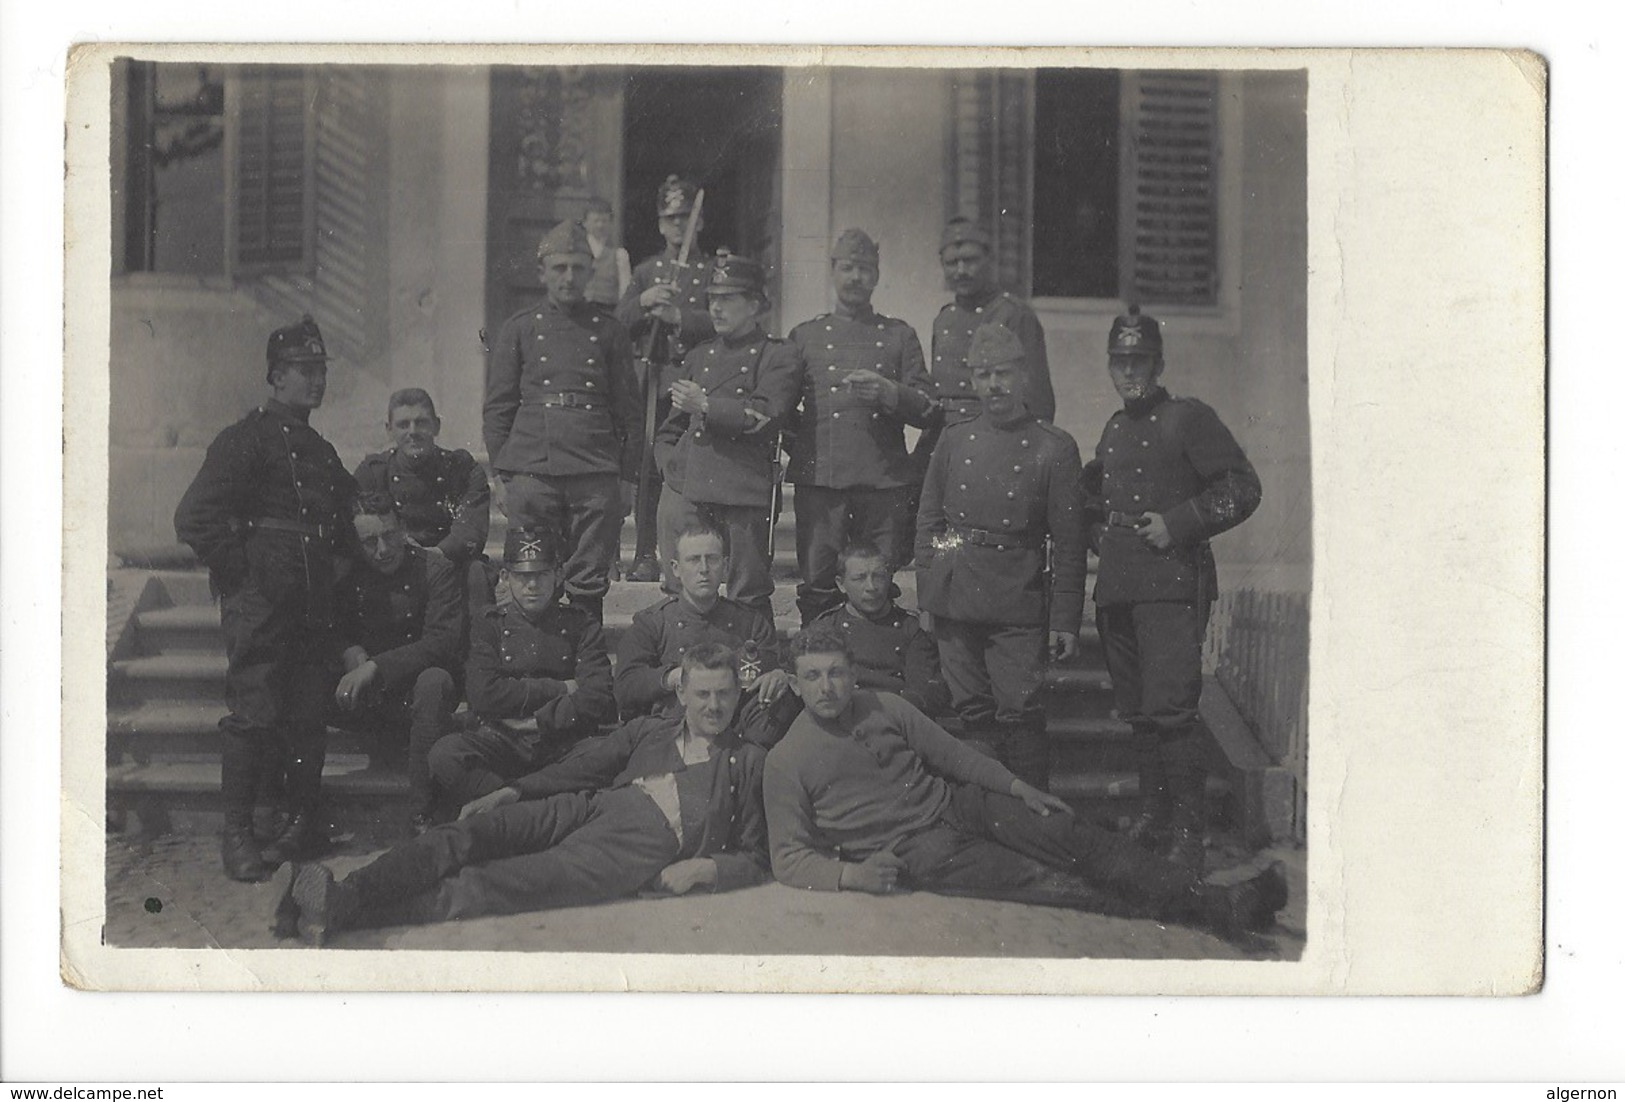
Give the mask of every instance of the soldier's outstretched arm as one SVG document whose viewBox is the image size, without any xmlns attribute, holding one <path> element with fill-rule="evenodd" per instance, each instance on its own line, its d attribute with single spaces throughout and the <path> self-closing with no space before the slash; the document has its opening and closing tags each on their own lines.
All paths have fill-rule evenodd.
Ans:
<svg viewBox="0 0 1625 1102">
<path fill-rule="evenodd" d="M 580 748 L 554 763 L 519 779 L 509 786 L 519 792 L 521 799 L 529 800 L 569 792 L 593 791 L 608 787 L 630 760 L 634 751 L 656 721 L 649 717 L 640 717 L 601 739 L 581 744 Z"/>
</svg>

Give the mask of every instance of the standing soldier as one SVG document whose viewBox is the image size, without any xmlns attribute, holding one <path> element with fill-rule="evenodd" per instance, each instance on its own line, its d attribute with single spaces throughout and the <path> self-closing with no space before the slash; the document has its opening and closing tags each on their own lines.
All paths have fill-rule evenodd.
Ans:
<svg viewBox="0 0 1625 1102">
<path fill-rule="evenodd" d="M 569 552 L 563 584 L 571 602 L 600 621 L 610 568 L 618 552 L 621 512 L 619 482 L 624 471 L 635 470 L 638 447 L 638 397 L 629 334 L 609 312 L 583 298 L 593 260 L 583 226 L 563 221 L 547 233 L 537 250 L 547 297 L 534 307 L 515 314 L 504 325 L 491 352 L 484 411 L 484 435 L 490 461 L 503 484 L 507 516 L 513 525 L 556 532 Z"/>
<path fill-rule="evenodd" d="M 1100 562 L 1095 591 L 1098 624 L 1119 715 L 1132 726 L 1139 760 L 1141 812 L 1129 831 L 1136 840 L 1183 863 L 1199 866 L 1203 859 L 1205 765 L 1199 700 L 1202 686 L 1202 645 L 1218 579 L 1209 539 L 1247 520 L 1262 500 L 1257 473 L 1229 431 L 1210 407 L 1192 398 L 1173 398 L 1158 383 L 1165 364 L 1158 321 L 1134 307 L 1114 320 L 1108 339 L 1108 373 L 1125 407 L 1109 419 L 1084 478 L 1086 522 Z"/>
<path fill-rule="evenodd" d="M 793 344 L 767 336 L 760 323 L 768 308 L 761 264 L 718 249 L 706 295 L 716 337 L 691 351 L 684 360 L 683 375 L 672 387 L 672 410 L 656 438 L 666 484 L 659 509 L 660 546 L 668 564 L 676 559 L 676 536 L 687 525 L 699 519 L 716 526 L 727 538 L 729 597 L 772 618 L 771 529 L 780 423 L 794 406 L 802 384 L 803 363 Z M 676 591 L 675 580 L 668 578 L 667 591 Z"/>
<path fill-rule="evenodd" d="M 922 494 L 916 547 L 920 607 L 932 614 L 944 676 L 968 738 L 985 741 L 1014 774 L 1038 788 L 1048 787 L 1049 751 L 1040 693 L 1048 658 L 1066 659 L 1077 653 L 1086 568 L 1079 482 L 1082 471 L 1077 445 L 1069 434 L 1033 416 L 1024 403 L 1025 350 L 1011 330 L 995 323 L 977 329 L 968 356 L 980 414 L 948 427 L 932 457 Z M 1046 539 L 1050 543 L 1052 577 L 1045 578 Z"/>
<path fill-rule="evenodd" d="M 848 229 L 838 237 L 831 254 L 831 275 L 837 297 L 836 310 L 797 326 L 788 336 L 806 361 L 800 415 L 790 452 L 789 479 L 797 488 L 795 507 L 799 574 L 798 602 L 803 626 L 843 601 L 836 584 L 838 553 L 849 542 L 875 543 L 893 571 L 911 558 L 906 522 L 912 478 L 903 430 L 905 424 L 924 427 L 932 410 L 931 387 L 918 337 L 907 323 L 875 313 L 870 301 L 879 277 L 879 247 L 862 229 Z"/>
<path fill-rule="evenodd" d="M 991 234 L 970 219 L 958 216 L 946 223 L 938 251 L 948 289 L 954 294 L 954 300 L 943 307 L 933 324 L 931 374 L 939 409 L 934 422 L 918 442 L 913 455 L 915 480 L 922 480 L 932 452 L 944 427 L 976 418 L 982 406 L 972 384 L 968 354 L 975 330 L 983 324 L 999 323 L 1019 338 L 1026 362 L 1024 398 L 1028 412 L 1041 421 L 1054 421 L 1055 407 L 1044 330 L 1029 305 L 997 286 Z"/>
<path fill-rule="evenodd" d="M 483 553 L 488 538 L 490 495 L 486 472 L 468 451 L 442 449 L 435 442 L 442 426 L 431 397 L 421 388 L 407 388 L 390 395 L 385 423 L 394 445 L 386 452 L 369 454 L 354 471 L 360 492 L 386 494 L 392 501 L 409 542 L 459 567 Z"/>
<path fill-rule="evenodd" d="M 705 293 L 711 274 L 710 265 L 695 252 L 685 265 L 678 262 L 691 220 L 696 236 L 703 227 L 703 216 L 694 210 L 698 190 L 695 185 L 672 174 L 657 188 L 656 207 L 659 229 L 666 245 L 663 252 L 645 259 L 634 270 L 615 315 L 627 327 L 640 351 L 639 368 L 647 374 L 639 382 L 655 388 L 653 424 L 642 425 L 645 433 L 651 432 L 671 413 L 670 388 L 681 376 L 681 366 L 686 352 L 714 336 Z M 657 464 L 646 479 L 650 491 L 636 501 L 634 564 L 628 580 L 657 581 L 663 576 L 657 556 L 657 510 L 663 481 Z M 643 460 L 652 464 L 652 455 Z"/>
<path fill-rule="evenodd" d="M 309 414 L 323 403 L 328 359 L 320 331 L 308 314 L 300 324 L 273 331 L 267 345 L 269 400 L 217 436 L 175 513 L 175 531 L 209 569 L 213 591 L 219 596 L 227 651 L 226 701 L 230 713 L 222 720 L 221 781 L 225 820 L 221 856 L 226 874 L 236 880 L 261 881 L 282 861 L 314 851 L 324 842 L 319 803 L 326 735 L 323 716 L 340 673 L 333 613 L 336 557 L 350 546 L 348 512 L 355 484 L 330 444 L 309 425 Z M 254 840 L 253 817 L 257 792 L 271 771 L 285 768 L 290 818 L 263 854 Z"/>
</svg>

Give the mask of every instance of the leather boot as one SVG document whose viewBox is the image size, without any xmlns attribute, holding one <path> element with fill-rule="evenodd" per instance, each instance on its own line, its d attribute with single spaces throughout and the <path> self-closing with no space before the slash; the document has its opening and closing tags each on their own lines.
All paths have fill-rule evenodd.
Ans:
<svg viewBox="0 0 1625 1102">
<path fill-rule="evenodd" d="M 1201 744 L 1195 737 L 1187 736 L 1165 744 L 1169 792 L 1172 804 L 1172 824 L 1163 854 L 1167 859 L 1187 868 L 1199 876 L 1205 861 L 1206 793 L 1206 769 L 1201 757 Z"/>
<path fill-rule="evenodd" d="M 1139 811 L 1125 833 L 1129 839 L 1150 852 L 1161 852 L 1168 844 L 1171 825 L 1171 808 L 1166 767 L 1163 761 L 1161 743 L 1154 730 L 1150 731 L 1135 729 L 1134 744 L 1138 761 Z"/>
<path fill-rule="evenodd" d="M 284 830 L 260 855 L 265 864 L 273 868 L 290 861 L 319 857 L 332 845 L 321 816 L 313 809 L 297 811 L 290 817 Z"/>
<path fill-rule="evenodd" d="M 285 732 L 288 747 L 287 790 L 291 814 L 283 830 L 262 853 L 262 859 L 274 869 L 284 862 L 321 855 L 330 843 L 320 811 L 321 772 L 325 763 L 326 733 L 322 728 L 289 730 Z"/>
<path fill-rule="evenodd" d="M 627 580 L 637 582 L 659 582 L 661 573 L 657 558 L 651 554 L 637 558 L 628 575 Z"/>
<path fill-rule="evenodd" d="M 228 826 L 222 834 L 221 856 L 224 872 L 230 879 L 246 882 L 262 882 L 271 874 L 271 867 L 263 860 L 251 826 Z"/>
<path fill-rule="evenodd" d="M 332 934 L 349 927 L 359 905 L 359 897 L 353 886 L 335 880 L 331 871 L 321 863 L 292 866 L 290 898 L 297 911 L 296 927 L 299 936 L 316 947 L 324 946 Z"/>
<path fill-rule="evenodd" d="M 264 881 L 272 870 L 261 860 L 253 829 L 253 817 L 260 770 L 260 739 L 253 734 L 236 731 L 222 731 L 222 798 L 224 803 L 225 827 L 222 835 L 221 854 L 224 872 L 230 879 L 248 882 Z"/>
<path fill-rule="evenodd" d="M 591 596 L 582 594 L 570 594 L 568 599 L 570 606 L 586 612 L 595 622 L 602 624 L 603 620 L 604 595 Z"/>
<path fill-rule="evenodd" d="M 1209 930 L 1225 939 L 1245 941 L 1250 934 L 1266 929 L 1274 923 L 1276 914 L 1287 902 L 1287 890 L 1283 863 L 1276 861 L 1235 883 L 1223 885 L 1204 882 L 1196 886 L 1198 920 Z"/>
</svg>

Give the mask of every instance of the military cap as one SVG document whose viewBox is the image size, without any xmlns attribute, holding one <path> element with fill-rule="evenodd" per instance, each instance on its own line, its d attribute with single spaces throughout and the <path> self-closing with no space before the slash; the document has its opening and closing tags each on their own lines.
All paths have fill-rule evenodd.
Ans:
<svg viewBox="0 0 1625 1102">
<path fill-rule="evenodd" d="M 506 534 L 503 563 L 508 571 L 521 573 L 538 572 L 555 568 L 558 563 L 557 547 L 553 535 L 545 529 L 516 527 L 509 528 Z"/>
<path fill-rule="evenodd" d="M 952 246 L 965 243 L 979 244 L 985 249 L 992 250 L 992 238 L 987 230 L 969 218 L 957 217 L 948 221 L 944 228 L 939 247 L 939 254 Z"/>
<path fill-rule="evenodd" d="M 695 183 L 670 174 L 657 188 L 657 217 L 665 217 L 687 215 L 693 208 L 698 189 Z"/>
<path fill-rule="evenodd" d="M 879 247 L 866 232 L 859 228 L 850 228 L 843 231 L 836 240 L 831 252 L 831 261 L 845 260 L 878 268 L 879 264 Z"/>
<path fill-rule="evenodd" d="M 537 252 L 538 262 L 551 255 L 581 254 L 591 256 L 591 249 L 587 233 L 581 223 L 573 221 L 561 221 L 549 230 L 538 245 Z"/>
<path fill-rule="evenodd" d="M 995 322 L 981 325 L 973 335 L 967 355 L 968 368 L 989 367 L 1025 359 L 1026 352 L 1024 347 L 1014 333 L 1001 324 Z"/>
<path fill-rule="evenodd" d="M 316 362 L 325 362 L 329 359 L 321 333 L 313 318 L 307 313 L 298 324 L 277 329 L 270 335 L 267 345 L 267 381 L 270 382 L 270 370 L 281 364 Z"/>
<path fill-rule="evenodd" d="M 761 263 L 748 257 L 736 255 L 726 248 L 719 248 L 716 253 L 707 294 L 741 293 L 763 295 L 765 283 L 765 273 Z"/>
<path fill-rule="evenodd" d="M 1159 323 L 1150 315 L 1141 315 L 1139 305 L 1130 305 L 1127 314 L 1115 317 L 1108 337 L 1108 354 L 1129 354 L 1140 353 L 1152 355 L 1162 355 L 1163 347 Z"/>
</svg>

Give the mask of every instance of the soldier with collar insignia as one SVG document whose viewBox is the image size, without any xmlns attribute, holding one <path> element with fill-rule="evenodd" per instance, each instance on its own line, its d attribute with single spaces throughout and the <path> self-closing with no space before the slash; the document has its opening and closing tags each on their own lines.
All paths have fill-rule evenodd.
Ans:
<svg viewBox="0 0 1625 1102">
<path fill-rule="evenodd" d="M 269 400 L 214 438 L 199 472 L 177 506 L 174 521 L 177 537 L 192 548 L 210 571 L 211 586 L 220 599 L 228 662 L 226 696 L 229 713 L 221 722 L 222 798 L 226 808 L 221 860 L 229 878 L 250 881 L 265 879 L 278 862 L 321 847 L 320 792 L 326 745 L 325 708 L 339 674 L 333 603 L 337 561 L 353 546 L 348 511 L 356 486 L 331 445 L 309 423 L 309 414 L 323 403 L 328 359 L 318 326 L 308 315 L 301 323 L 273 331 L 267 345 Z M 291 816 L 263 855 L 253 835 L 253 818 L 258 790 L 275 774 L 284 770 Z"/>
<path fill-rule="evenodd" d="M 657 189 L 656 212 L 660 233 L 666 244 L 663 251 L 640 262 L 634 269 L 615 313 L 642 352 L 639 363 L 647 362 L 657 371 L 655 408 L 656 428 L 671 412 L 670 388 L 681 376 L 683 360 L 688 351 L 715 336 L 708 308 L 706 293 L 713 267 L 696 249 L 686 263 L 680 263 L 681 251 L 691 217 L 697 234 L 703 227 L 703 215 L 694 211 L 698 189 L 694 183 L 671 174 Z M 657 508 L 663 482 L 658 467 L 651 473 L 649 499 L 637 501 L 635 557 L 629 580 L 649 582 L 661 580 L 657 541 Z"/>
<path fill-rule="evenodd" d="M 831 251 L 831 276 L 837 299 L 835 311 L 799 325 L 788 335 L 806 363 L 788 475 L 797 488 L 795 503 L 798 565 L 802 581 L 797 596 L 804 625 L 842 602 L 836 587 L 837 555 L 849 541 L 879 545 L 893 570 L 910 559 L 906 517 L 913 475 L 904 438 L 904 426 L 926 427 L 932 414 L 931 385 L 919 340 L 909 324 L 877 313 L 870 302 L 879 277 L 879 247 L 862 229 L 843 231 Z"/>
<path fill-rule="evenodd" d="M 481 609 L 471 625 L 466 671 L 468 702 L 481 721 L 478 729 L 441 738 L 429 754 L 429 768 L 436 783 L 460 806 L 505 786 L 513 778 L 552 762 L 615 718 L 612 671 L 601 627 L 593 616 L 577 606 L 560 604 L 561 568 L 555 533 L 548 529 L 509 528 L 499 583 L 508 589 L 511 601 Z"/>
<path fill-rule="evenodd" d="M 916 547 L 920 607 L 931 614 L 944 674 L 967 737 L 987 742 L 1012 773 L 1038 788 L 1048 787 L 1049 749 L 1040 692 L 1047 661 L 1076 655 L 1087 565 L 1080 495 L 1081 461 L 1072 436 L 1033 416 L 1024 402 L 1025 349 L 1013 332 L 995 323 L 977 329 L 968 357 L 981 410 L 975 419 L 949 425 L 933 455 L 922 492 Z"/>
<path fill-rule="evenodd" d="M 443 449 L 434 442 L 442 427 L 430 394 L 419 388 L 407 388 L 390 395 L 385 424 L 394 444 L 388 451 L 368 455 L 354 472 L 361 492 L 386 494 L 392 501 L 409 542 L 458 566 L 482 555 L 488 537 L 490 494 L 486 472 L 468 451 Z"/>
<path fill-rule="evenodd" d="M 1201 866 L 1205 820 L 1204 726 L 1199 709 L 1202 682 L 1202 645 L 1218 581 L 1209 539 L 1245 521 L 1261 503 L 1261 484 L 1253 466 L 1214 410 L 1196 399 L 1171 397 L 1159 382 L 1165 365 L 1159 322 L 1134 307 L 1114 320 L 1108 339 L 1108 371 L 1124 406 L 1108 422 L 1084 475 L 1085 513 L 1092 544 L 1101 559 L 1094 592 L 1100 633 L 1120 717 L 1132 726 L 1140 764 L 1141 810 L 1129 833 L 1139 841 L 1184 863 Z"/>
<path fill-rule="evenodd" d="M 641 415 L 630 340 L 626 330 L 607 310 L 584 299 L 584 292 L 593 264 L 585 229 L 578 223 L 561 222 L 544 236 L 537 250 L 547 297 L 542 302 L 511 317 L 502 328 L 490 353 L 484 412 L 484 437 L 490 461 L 502 482 L 507 516 L 518 527 L 550 529 L 569 550 L 562 583 L 570 601 L 600 620 L 611 567 L 618 553 L 621 522 L 620 479 L 635 471 L 641 442 L 637 431 Z"/>
<path fill-rule="evenodd" d="M 404 751 L 412 799 L 411 822 L 415 833 L 433 824 L 435 797 L 428 762 L 430 750 L 449 730 L 452 715 L 460 700 L 468 612 L 458 571 L 445 557 L 409 543 L 393 500 L 384 493 L 361 493 L 356 499 L 352 521 L 359 545 L 359 561 L 339 587 L 338 600 L 345 672 L 334 693 L 338 726 L 359 729 L 383 738 L 386 757 Z"/>
<path fill-rule="evenodd" d="M 691 522 L 676 537 L 677 554 L 671 568 L 679 580 L 680 592 L 636 613 L 617 650 L 615 691 L 622 718 L 667 713 L 677 707 L 676 693 L 683 656 L 700 644 L 717 643 L 740 654 L 742 686 L 747 694 L 747 719 L 753 706 L 771 708 L 789 700 L 788 679 L 779 662 L 777 638 L 773 622 L 753 608 L 720 595 L 719 588 L 728 568 L 722 533 L 703 522 Z"/>
<path fill-rule="evenodd" d="M 804 364 L 793 344 L 767 336 L 760 323 L 768 308 L 763 267 L 756 261 L 721 249 L 716 256 L 706 297 L 717 336 L 692 350 L 684 360 L 683 375 L 672 387 L 673 408 L 655 438 L 666 486 L 659 508 L 660 548 L 668 563 L 676 559 L 676 534 L 699 519 L 721 530 L 727 541 L 728 596 L 772 618 L 770 538 L 779 446 L 778 431 L 798 400 Z M 675 580 L 668 574 L 664 588 L 675 591 Z"/>
<path fill-rule="evenodd" d="M 836 583 L 845 602 L 819 616 L 815 623 L 831 625 L 845 634 L 852 653 L 852 669 L 858 688 L 895 693 L 927 715 L 940 716 L 951 712 L 951 701 L 941 672 L 936 642 L 914 613 L 895 604 L 892 595 L 892 574 L 887 555 L 875 544 L 859 542 L 845 546 L 838 555 Z"/>
</svg>

